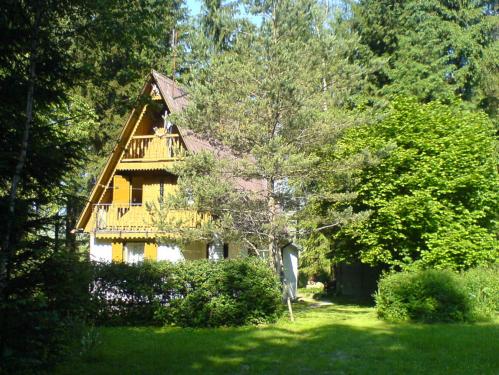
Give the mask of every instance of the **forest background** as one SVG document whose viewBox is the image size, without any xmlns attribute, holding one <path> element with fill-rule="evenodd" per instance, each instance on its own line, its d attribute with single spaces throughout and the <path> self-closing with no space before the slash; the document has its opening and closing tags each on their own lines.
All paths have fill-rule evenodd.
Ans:
<svg viewBox="0 0 499 375">
<path fill-rule="evenodd" d="M 208 157 L 195 159 L 180 173 L 185 186 L 204 187 L 195 191 L 197 209 L 221 207 L 226 213 L 210 233 L 219 232 L 265 246 L 274 256 L 279 243 L 291 235 L 287 229 L 292 222 L 303 246 L 303 271 L 315 274 L 343 261 L 358 261 L 401 269 L 414 266 L 461 269 L 497 261 L 497 208 L 498 184 L 497 163 L 499 27 L 497 2 L 472 0 L 383 1 L 246 1 L 242 3 L 207 0 L 201 4 L 199 17 L 188 17 L 187 4 L 176 0 L 4 1 L 0 7 L 0 154 L 0 194 L 1 236 L 0 262 L 1 358 L 14 358 L 28 337 L 33 347 L 32 363 L 46 363 L 64 342 L 56 332 L 66 333 L 73 324 L 62 319 L 78 306 L 75 290 L 79 277 L 67 255 L 77 258 L 86 247 L 72 232 L 79 213 L 130 109 L 141 99 L 137 96 L 151 68 L 172 76 L 189 91 L 193 105 L 175 120 L 233 149 L 237 154 L 251 154 L 257 161 L 229 171 L 239 176 L 265 178 L 270 193 L 264 202 L 247 197 L 254 212 L 265 212 L 256 225 L 240 215 L 241 196 L 227 185 L 216 187 L 211 181 L 226 168 Z"/>
</svg>

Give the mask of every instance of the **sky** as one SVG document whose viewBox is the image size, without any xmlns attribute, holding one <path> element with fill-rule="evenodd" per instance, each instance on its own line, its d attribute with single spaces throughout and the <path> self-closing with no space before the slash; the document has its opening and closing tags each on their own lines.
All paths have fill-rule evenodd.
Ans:
<svg viewBox="0 0 499 375">
<path fill-rule="evenodd" d="M 186 0 L 186 3 L 189 13 L 190 16 L 194 17 L 200 14 L 202 5 L 202 0 Z M 260 25 L 262 21 L 262 18 L 258 16 L 250 16 L 249 19 L 251 21 L 256 25 Z M 244 15 L 246 13 L 241 5 L 240 10 Z"/>
<path fill-rule="evenodd" d="M 199 14 L 201 10 L 201 4 L 202 4 L 200 0 L 188 0 L 186 1 L 187 7 L 191 16 L 195 16 Z"/>
</svg>

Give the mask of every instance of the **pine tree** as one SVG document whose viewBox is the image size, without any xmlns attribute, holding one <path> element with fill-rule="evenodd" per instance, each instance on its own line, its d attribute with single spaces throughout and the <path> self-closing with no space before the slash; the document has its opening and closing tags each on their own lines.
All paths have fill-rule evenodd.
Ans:
<svg viewBox="0 0 499 375">
<path fill-rule="evenodd" d="M 101 8 L 104 4 L 99 1 L 34 1 L 3 2 L 0 6 L 0 112 L 2 116 L 0 146 L 2 153 L 0 165 L 0 237 L 0 370 L 23 372 L 18 366 L 42 367 L 60 351 L 65 335 L 61 335 L 74 306 L 56 310 L 55 305 L 68 298 L 68 294 L 55 296 L 54 291 L 58 287 L 50 283 L 45 266 L 65 253 L 61 241 L 60 214 L 64 211 L 63 207 L 75 208 L 72 198 L 77 190 L 75 180 L 85 176 L 81 171 L 88 149 L 89 134 L 97 128 L 93 108 L 76 93 L 76 87 L 89 80 L 88 64 L 92 57 L 89 53 L 84 59 L 82 53 L 89 52 L 91 44 L 95 47 L 95 36 L 99 36 L 101 45 L 113 45 L 112 38 L 123 37 L 113 44 L 127 46 L 126 37 L 140 35 L 147 39 L 151 33 L 142 34 L 141 25 L 137 25 L 135 34 L 124 32 L 115 26 L 114 33 L 103 33 L 104 29 L 95 26 L 101 21 L 100 16 L 107 11 L 109 23 L 116 8 Z M 81 288 L 81 283 L 70 296 L 77 300 L 76 289 Z M 128 4 L 123 3 L 122 12 L 126 10 Z M 71 221 L 68 214 L 68 232 Z M 88 289 L 83 284 L 83 294 Z M 149 27 L 147 20 L 142 27 Z"/>
<path fill-rule="evenodd" d="M 189 90 L 191 106 L 177 118 L 177 124 L 192 129 L 211 141 L 215 148 L 222 149 L 219 153 L 189 156 L 175 171 L 179 176 L 180 195 L 163 204 L 163 211 L 181 207 L 210 212 L 214 220 L 199 232 L 183 230 L 182 237 L 212 239 L 217 235 L 229 240 L 233 239 L 243 243 L 251 252 L 267 254 L 276 273 L 282 273 L 281 246 L 292 240 L 296 229 L 293 216 L 303 205 L 306 181 L 317 174 L 314 165 L 318 162 L 315 153 L 316 145 L 333 139 L 351 122 L 346 116 L 340 117 L 341 109 L 349 106 L 349 101 L 342 98 L 341 92 L 356 92 L 345 83 L 351 77 L 350 73 L 363 77 L 362 68 L 350 66 L 347 60 L 339 58 L 351 52 L 349 43 L 335 38 L 331 33 L 331 19 L 326 8 L 312 1 L 256 2 L 251 9 L 263 19 L 262 24 L 250 32 L 240 33 L 229 50 L 213 54 L 207 64 L 194 74 L 195 80 Z M 178 225 L 169 225 L 163 221 L 162 226 L 170 231 L 180 230 Z"/>
</svg>

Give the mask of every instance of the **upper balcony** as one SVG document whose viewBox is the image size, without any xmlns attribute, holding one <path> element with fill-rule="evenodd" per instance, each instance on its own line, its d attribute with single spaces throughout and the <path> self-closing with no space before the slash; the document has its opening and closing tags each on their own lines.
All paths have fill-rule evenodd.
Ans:
<svg viewBox="0 0 499 375">
<path fill-rule="evenodd" d="M 180 139 L 179 134 L 162 134 L 160 135 L 141 135 L 132 137 L 124 153 L 123 157 L 117 167 L 118 170 L 132 170 L 164 168 L 166 163 L 181 159 L 185 154 L 185 150 Z"/>
<path fill-rule="evenodd" d="M 160 218 L 155 218 L 154 213 L 142 204 L 97 204 L 93 206 L 92 217 L 90 223 L 92 231 L 97 234 L 112 233 L 122 233 L 127 234 L 134 233 L 138 234 L 151 233 L 158 233 L 164 231 L 157 226 L 160 221 L 186 228 L 194 228 L 198 227 L 209 219 L 209 215 L 190 210 L 171 210 L 167 212 Z"/>
</svg>

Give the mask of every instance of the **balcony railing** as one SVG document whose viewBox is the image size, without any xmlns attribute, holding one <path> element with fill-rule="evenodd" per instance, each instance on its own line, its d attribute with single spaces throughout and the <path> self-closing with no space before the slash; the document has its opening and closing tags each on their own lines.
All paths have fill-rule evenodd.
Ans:
<svg viewBox="0 0 499 375">
<path fill-rule="evenodd" d="M 155 135 L 133 136 L 124 154 L 123 161 L 139 161 L 139 159 L 144 160 L 169 160 L 182 157 L 184 151 L 181 145 L 179 135 L 177 134 L 164 134 L 160 136 Z"/>
<path fill-rule="evenodd" d="M 154 213 L 147 209 L 146 205 L 138 204 L 97 204 L 93 206 L 94 231 L 99 232 L 113 232 L 117 231 L 124 232 L 157 232 L 162 230 L 157 227 L 156 223 L 160 221 L 174 223 L 180 223 L 181 226 L 187 228 L 195 228 L 208 219 L 207 214 L 199 213 L 195 211 L 187 210 L 171 210 L 164 214 L 161 220 L 154 220 Z"/>
</svg>

